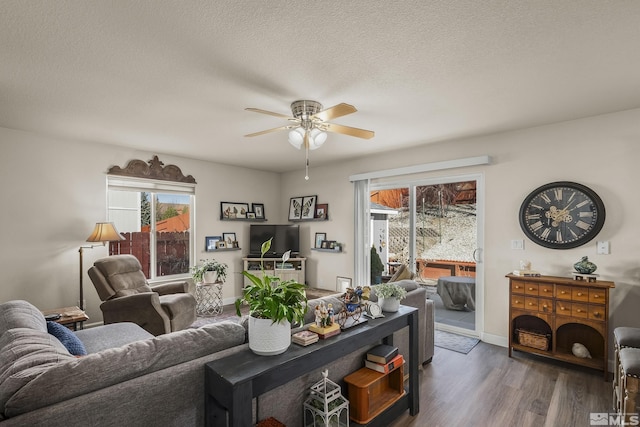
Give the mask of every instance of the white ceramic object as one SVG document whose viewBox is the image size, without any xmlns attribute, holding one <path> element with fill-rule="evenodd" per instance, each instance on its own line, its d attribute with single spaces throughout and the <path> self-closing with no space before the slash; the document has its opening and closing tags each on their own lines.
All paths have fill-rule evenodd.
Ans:
<svg viewBox="0 0 640 427">
<path fill-rule="evenodd" d="M 291 325 L 286 319 L 278 323 L 274 323 L 269 319 L 260 319 L 249 316 L 248 325 L 248 330 L 249 348 L 256 354 L 264 356 L 270 356 L 280 354 L 286 351 L 291 343 Z"/>
<path fill-rule="evenodd" d="M 399 309 L 400 301 L 398 298 L 392 297 L 390 298 L 380 298 L 379 301 L 380 306 L 383 312 L 397 312 Z"/>
<path fill-rule="evenodd" d="M 572 352 L 576 357 L 585 358 L 592 358 L 589 351 L 583 344 L 579 343 L 574 343 L 572 347 Z"/>
<path fill-rule="evenodd" d="M 214 271 L 205 271 L 203 275 L 203 282 L 206 283 L 215 283 L 216 276 L 216 272 Z"/>
</svg>

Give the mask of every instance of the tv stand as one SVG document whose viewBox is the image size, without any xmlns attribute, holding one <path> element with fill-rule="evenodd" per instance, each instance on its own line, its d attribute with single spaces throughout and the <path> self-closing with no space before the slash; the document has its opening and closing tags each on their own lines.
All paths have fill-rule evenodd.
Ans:
<svg viewBox="0 0 640 427">
<path fill-rule="evenodd" d="M 294 280 L 299 283 L 306 284 L 306 258 L 300 257 L 290 258 L 283 264 L 281 257 L 266 257 L 264 258 L 248 256 L 243 259 L 243 269 L 258 277 L 262 277 L 261 265 L 261 261 L 264 266 L 264 273 L 268 275 L 278 277 L 283 281 L 288 280 Z M 244 286 L 250 284 L 249 278 L 244 277 Z"/>
</svg>

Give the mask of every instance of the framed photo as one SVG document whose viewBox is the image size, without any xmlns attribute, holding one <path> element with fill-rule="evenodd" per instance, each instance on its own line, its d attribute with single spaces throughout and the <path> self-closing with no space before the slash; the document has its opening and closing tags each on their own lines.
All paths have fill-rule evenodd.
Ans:
<svg viewBox="0 0 640 427">
<path fill-rule="evenodd" d="M 227 247 L 228 248 L 234 247 L 233 246 L 233 242 L 237 242 L 236 233 L 223 233 L 222 236 L 222 240 L 226 243 Z"/>
<path fill-rule="evenodd" d="M 331 249 L 335 248 L 336 242 L 337 241 L 324 240 L 323 242 L 322 240 L 321 247 L 323 249 Z"/>
<path fill-rule="evenodd" d="M 303 197 L 295 197 L 290 199 L 289 215 L 288 218 L 290 220 L 294 220 L 301 219 L 302 209 Z"/>
<path fill-rule="evenodd" d="M 254 214 L 255 212 L 255 218 L 258 219 L 265 219 L 264 204 L 260 203 L 252 203 L 252 210 Z"/>
<path fill-rule="evenodd" d="M 315 248 L 321 248 L 322 246 L 322 242 L 326 240 L 326 233 L 315 233 Z"/>
<path fill-rule="evenodd" d="M 328 219 L 328 204 L 316 204 L 315 211 L 315 216 L 313 216 L 317 219 Z"/>
<path fill-rule="evenodd" d="M 217 249 L 217 242 L 221 240 L 221 236 L 207 236 L 205 239 L 205 251 L 213 251 Z"/>
<path fill-rule="evenodd" d="M 239 243 L 238 241 L 234 241 L 233 244 L 233 248 L 239 248 Z"/>
<path fill-rule="evenodd" d="M 350 278 L 345 277 L 337 276 L 336 283 L 336 291 L 341 292 L 345 292 L 347 289 L 352 287 L 352 279 Z"/>
<path fill-rule="evenodd" d="M 254 219 L 256 218 L 256 214 L 253 212 L 247 212 L 247 216 L 245 216 L 249 219 Z"/>
<path fill-rule="evenodd" d="M 217 250 L 218 249 L 226 249 L 228 247 L 225 241 L 221 240 L 216 243 Z"/>
<path fill-rule="evenodd" d="M 315 210 L 316 206 L 317 196 L 305 196 L 303 199 L 301 215 L 301 219 L 313 219 L 315 215 Z"/>
<path fill-rule="evenodd" d="M 247 212 L 249 212 L 249 207 L 248 203 L 226 202 L 221 202 L 221 219 L 247 219 Z"/>
</svg>

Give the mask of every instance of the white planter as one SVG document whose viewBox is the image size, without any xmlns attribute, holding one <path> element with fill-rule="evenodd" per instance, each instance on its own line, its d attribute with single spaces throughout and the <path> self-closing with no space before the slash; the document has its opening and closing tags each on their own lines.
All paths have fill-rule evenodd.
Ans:
<svg viewBox="0 0 640 427">
<path fill-rule="evenodd" d="M 256 354 L 266 356 L 281 354 L 287 350 L 291 343 L 291 326 L 287 319 L 275 324 L 269 319 L 260 319 L 249 316 L 248 327 L 249 348 Z"/>
<path fill-rule="evenodd" d="M 216 276 L 216 272 L 214 271 L 205 271 L 203 274 L 203 283 L 215 283 Z"/>
<path fill-rule="evenodd" d="M 397 312 L 399 309 L 400 301 L 398 298 L 392 297 L 390 298 L 379 298 L 379 303 L 382 310 L 382 311 L 387 312 Z"/>
</svg>

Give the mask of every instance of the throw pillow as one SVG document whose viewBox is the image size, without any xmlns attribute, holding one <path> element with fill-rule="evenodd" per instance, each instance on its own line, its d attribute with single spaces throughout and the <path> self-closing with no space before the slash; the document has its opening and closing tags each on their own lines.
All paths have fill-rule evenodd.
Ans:
<svg viewBox="0 0 640 427">
<path fill-rule="evenodd" d="M 47 327 L 48 333 L 52 335 L 58 339 L 72 355 L 79 356 L 87 355 L 85 347 L 78 337 L 70 330 L 64 326 L 58 323 L 50 321 L 47 321 Z"/>
<path fill-rule="evenodd" d="M 396 271 L 394 275 L 390 278 L 389 282 L 394 282 L 406 279 L 412 279 L 413 275 L 411 271 L 409 270 L 405 264 L 402 264 Z"/>
</svg>

